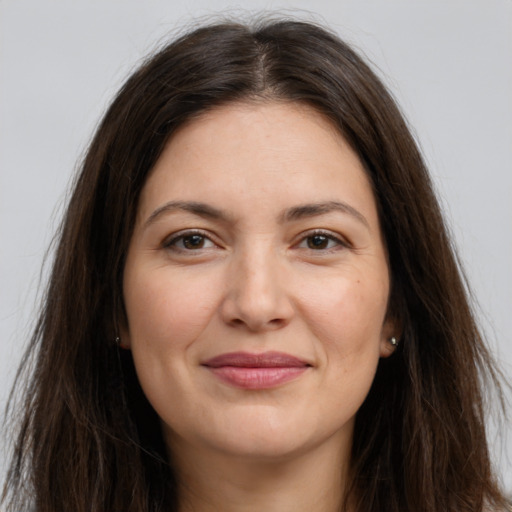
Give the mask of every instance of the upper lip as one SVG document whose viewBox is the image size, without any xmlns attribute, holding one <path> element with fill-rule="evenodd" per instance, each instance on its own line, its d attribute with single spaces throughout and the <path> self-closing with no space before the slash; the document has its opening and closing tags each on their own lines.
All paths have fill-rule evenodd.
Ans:
<svg viewBox="0 0 512 512">
<path fill-rule="evenodd" d="M 311 365 L 305 361 L 292 355 L 281 352 L 272 351 L 258 354 L 245 352 L 234 352 L 221 354 L 204 361 L 201 365 L 213 368 L 219 368 L 225 366 L 253 368 L 268 368 L 299 367 L 306 367 Z"/>
</svg>

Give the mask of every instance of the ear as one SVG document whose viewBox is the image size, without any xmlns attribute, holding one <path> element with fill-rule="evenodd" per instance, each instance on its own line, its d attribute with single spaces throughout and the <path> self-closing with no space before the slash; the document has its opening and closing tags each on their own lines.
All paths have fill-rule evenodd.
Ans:
<svg viewBox="0 0 512 512">
<path fill-rule="evenodd" d="M 119 340 L 119 347 L 126 350 L 131 350 L 131 340 L 129 332 L 129 329 L 125 321 L 124 321 L 119 324 L 118 334 Z"/>
<path fill-rule="evenodd" d="M 125 311 L 124 304 L 118 303 L 115 309 L 116 312 L 114 322 L 116 337 L 118 337 L 118 341 L 116 340 L 120 348 L 127 350 L 131 350 L 131 340 L 130 333 L 127 316 Z"/>
<path fill-rule="evenodd" d="M 402 325 L 399 319 L 395 317 L 388 316 L 385 321 L 382 328 L 380 344 L 380 358 L 386 358 L 390 356 L 395 352 L 397 348 L 397 344 L 393 344 L 391 340 L 395 338 L 399 343 L 402 337 L 403 330 Z"/>
</svg>

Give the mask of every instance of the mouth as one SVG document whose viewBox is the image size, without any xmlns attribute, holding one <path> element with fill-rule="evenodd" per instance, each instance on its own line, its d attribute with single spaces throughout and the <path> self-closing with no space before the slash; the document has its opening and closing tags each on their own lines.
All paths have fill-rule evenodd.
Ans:
<svg viewBox="0 0 512 512">
<path fill-rule="evenodd" d="M 226 353 L 211 358 L 201 364 L 215 376 L 223 382 L 236 387 L 249 390 L 268 389 L 276 387 L 299 377 L 311 367 L 309 363 L 294 356 L 280 352 L 271 351 L 260 354 L 254 354 L 243 352 Z"/>
</svg>

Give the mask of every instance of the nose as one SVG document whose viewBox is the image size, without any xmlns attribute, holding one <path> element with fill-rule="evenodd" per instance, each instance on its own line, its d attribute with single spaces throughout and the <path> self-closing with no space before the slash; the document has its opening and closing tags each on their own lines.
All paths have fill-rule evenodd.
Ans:
<svg viewBox="0 0 512 512">
<path fill-rule="evenodd" d="M 279 258 L 269 250 L 257 252 L 253 250 L 249 254 L 236 256 L 228 269 L 227 288 L 221 307 L 221 314 L 224 322 L 234 327 L 246 329 L 253 332 L 259 332 L 279 329 L 287 325 L 293 316 L 294 310 L 287 284 L 287 277 L 279 263 Z"/>
</svg>

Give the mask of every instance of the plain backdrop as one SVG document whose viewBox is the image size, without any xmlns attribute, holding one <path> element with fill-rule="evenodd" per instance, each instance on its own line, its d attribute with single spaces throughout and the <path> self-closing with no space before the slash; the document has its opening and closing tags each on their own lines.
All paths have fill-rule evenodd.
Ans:
<svg viewBox="0 0 512 512">
<path fill-rule="evenodd" d="M 41 264 L 61 214 L 66 191 L 77 164 L 109 100 L 143 56 L 195 19 L 220 14 L 249 16 L 262 11 L 278 11 L 327 24 L 364 53 L 371 60 L 400 103 L 415 132 L 429 164 L 472 287 L 477 297 L 482 324 L 493 350 L 510 379 L 512 372 L 512 0 L 317 0 L 313 1 L 143 0 L 0 0 L 0 408 L 4 407 L 36 310 Z M 512 491 L 512 443 L 495 445 L 495 458 L 508 488 Z M 4 448 L 0 448 L 0 483 L 3 479 Z"/>
</svg>

